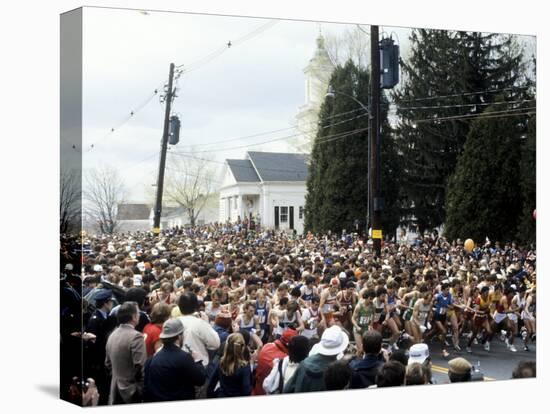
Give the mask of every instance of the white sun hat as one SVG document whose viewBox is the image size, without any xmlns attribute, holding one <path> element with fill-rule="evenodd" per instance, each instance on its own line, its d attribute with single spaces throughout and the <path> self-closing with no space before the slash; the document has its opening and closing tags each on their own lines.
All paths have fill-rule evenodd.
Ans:
<svg viewBox="0 0 550 414">
<path fill-rule="evenodd" d="M 337 355 L 345 351 L 349 343 L 349 339 L 347 335 L 339 326 L 335 325 L 327 329 L 322 333 L 321 341 L 313 346 L 309 354 L 309 356 L 319 354 L 329 356 Z"/>
</svg>

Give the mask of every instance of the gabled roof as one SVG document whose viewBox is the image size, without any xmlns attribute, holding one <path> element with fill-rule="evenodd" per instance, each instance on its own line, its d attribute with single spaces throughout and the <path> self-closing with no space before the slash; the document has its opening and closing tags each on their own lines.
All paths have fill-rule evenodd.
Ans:
<svg viewBox="0 0 550 414">
<path fill-rule="evenodd" d="M 173 216 L 174 217 L 184 214 L 185 210 L 183 207 L 177 206 L 172 207 L 163 206 L 162 211 L 162 218 L 165 219 Z"/>
<path fill-rule="evenodd" d="M 227 159 L 226 161 L 234 177 L 237 182 L 260 182 L 260 179 L 257 174 L 250 160 Z"/>
<path fill-rule="evenodd" d="M 148 220 L 150 216 L 151 210 L 151 206 L 147 204 L 119 204 L 117 211 L 117 220 Z"/>
<path fill-rule="evenodd" d="M 285 153 L 263 152 L 259 152 L 249 151 L 247 154 L 261 180 L 265 182 L 270 181 L 303 182 L 307 180 L 308 174 L 308 165 L 307 167 L 308 154 Z"/>
</svg>

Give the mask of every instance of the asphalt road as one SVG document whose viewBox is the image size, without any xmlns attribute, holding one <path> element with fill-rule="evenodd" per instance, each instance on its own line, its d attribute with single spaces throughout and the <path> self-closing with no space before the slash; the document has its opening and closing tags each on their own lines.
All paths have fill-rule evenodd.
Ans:
<svg viewBox="0 0 550 414">
<path fill-rule="evenodd" d="M 466 341 L 463 337 L 460 342 L 462 350 L 459 352 L 452 350 L 452 347 L 447 348 L 450 354 L 448 358 L 443 358 L 441 350 L 441 345 L 438 343 L 430 343 L 429 345 L 432 364 L 433 379 L 439 384 L 449 382 L 447 373 L 448 369 L 448 361 L 456 357 L 462 357 L 468 360 L 472 365 L 477 366 L 479 361 L 480 371 L 483 373 L 485 380 L 506 380 L 512 378 L 512 373 L 519 361 L 525 360 L 536 361 L 536 344 L 528 343 L 529 351 L 523 351 L 523 343 L 521 339 L 516 338 L 514 344 L 518 350 L 515 353 L 508 350 L 505 343 L 495 336 L 491 343 L 491 348 L 490 352 L 485 351 L 482 344 L 472 345 L 472 353 L 466 352 Z"/>
</svg>

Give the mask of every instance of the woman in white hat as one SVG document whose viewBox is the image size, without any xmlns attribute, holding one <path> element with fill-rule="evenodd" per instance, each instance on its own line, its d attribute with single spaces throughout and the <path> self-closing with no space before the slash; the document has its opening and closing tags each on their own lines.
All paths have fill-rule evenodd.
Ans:
<svg viewBox="0 0 550 414">
<path fill-rule="evenodd" d="M 326 390 L 324 378 L 324 373 L 330 364 L 341 356 L 347 348 L 349 343 L 348 335 L 337 325 L 334 325 L 324 331 L 320 342 L 314 345 L 310 352 L 308 357 L 300 363 L 294 374 L 286 384 L 284 388 L 284 393 L 313 392 Z"/>
</svg>

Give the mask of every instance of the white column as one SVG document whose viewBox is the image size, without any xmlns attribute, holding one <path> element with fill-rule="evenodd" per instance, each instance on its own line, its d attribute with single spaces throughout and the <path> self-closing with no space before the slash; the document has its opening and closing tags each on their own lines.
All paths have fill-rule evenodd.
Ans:
<svg viewBox="0 0 550 414">
<path fill-rule="evenodd" d="M 260 216 L 262 226 L 272 227 L 274 224 L 272 207 L 269 198 L 269 193 L 265 188 L 262 190 Z"/>
</svg>

